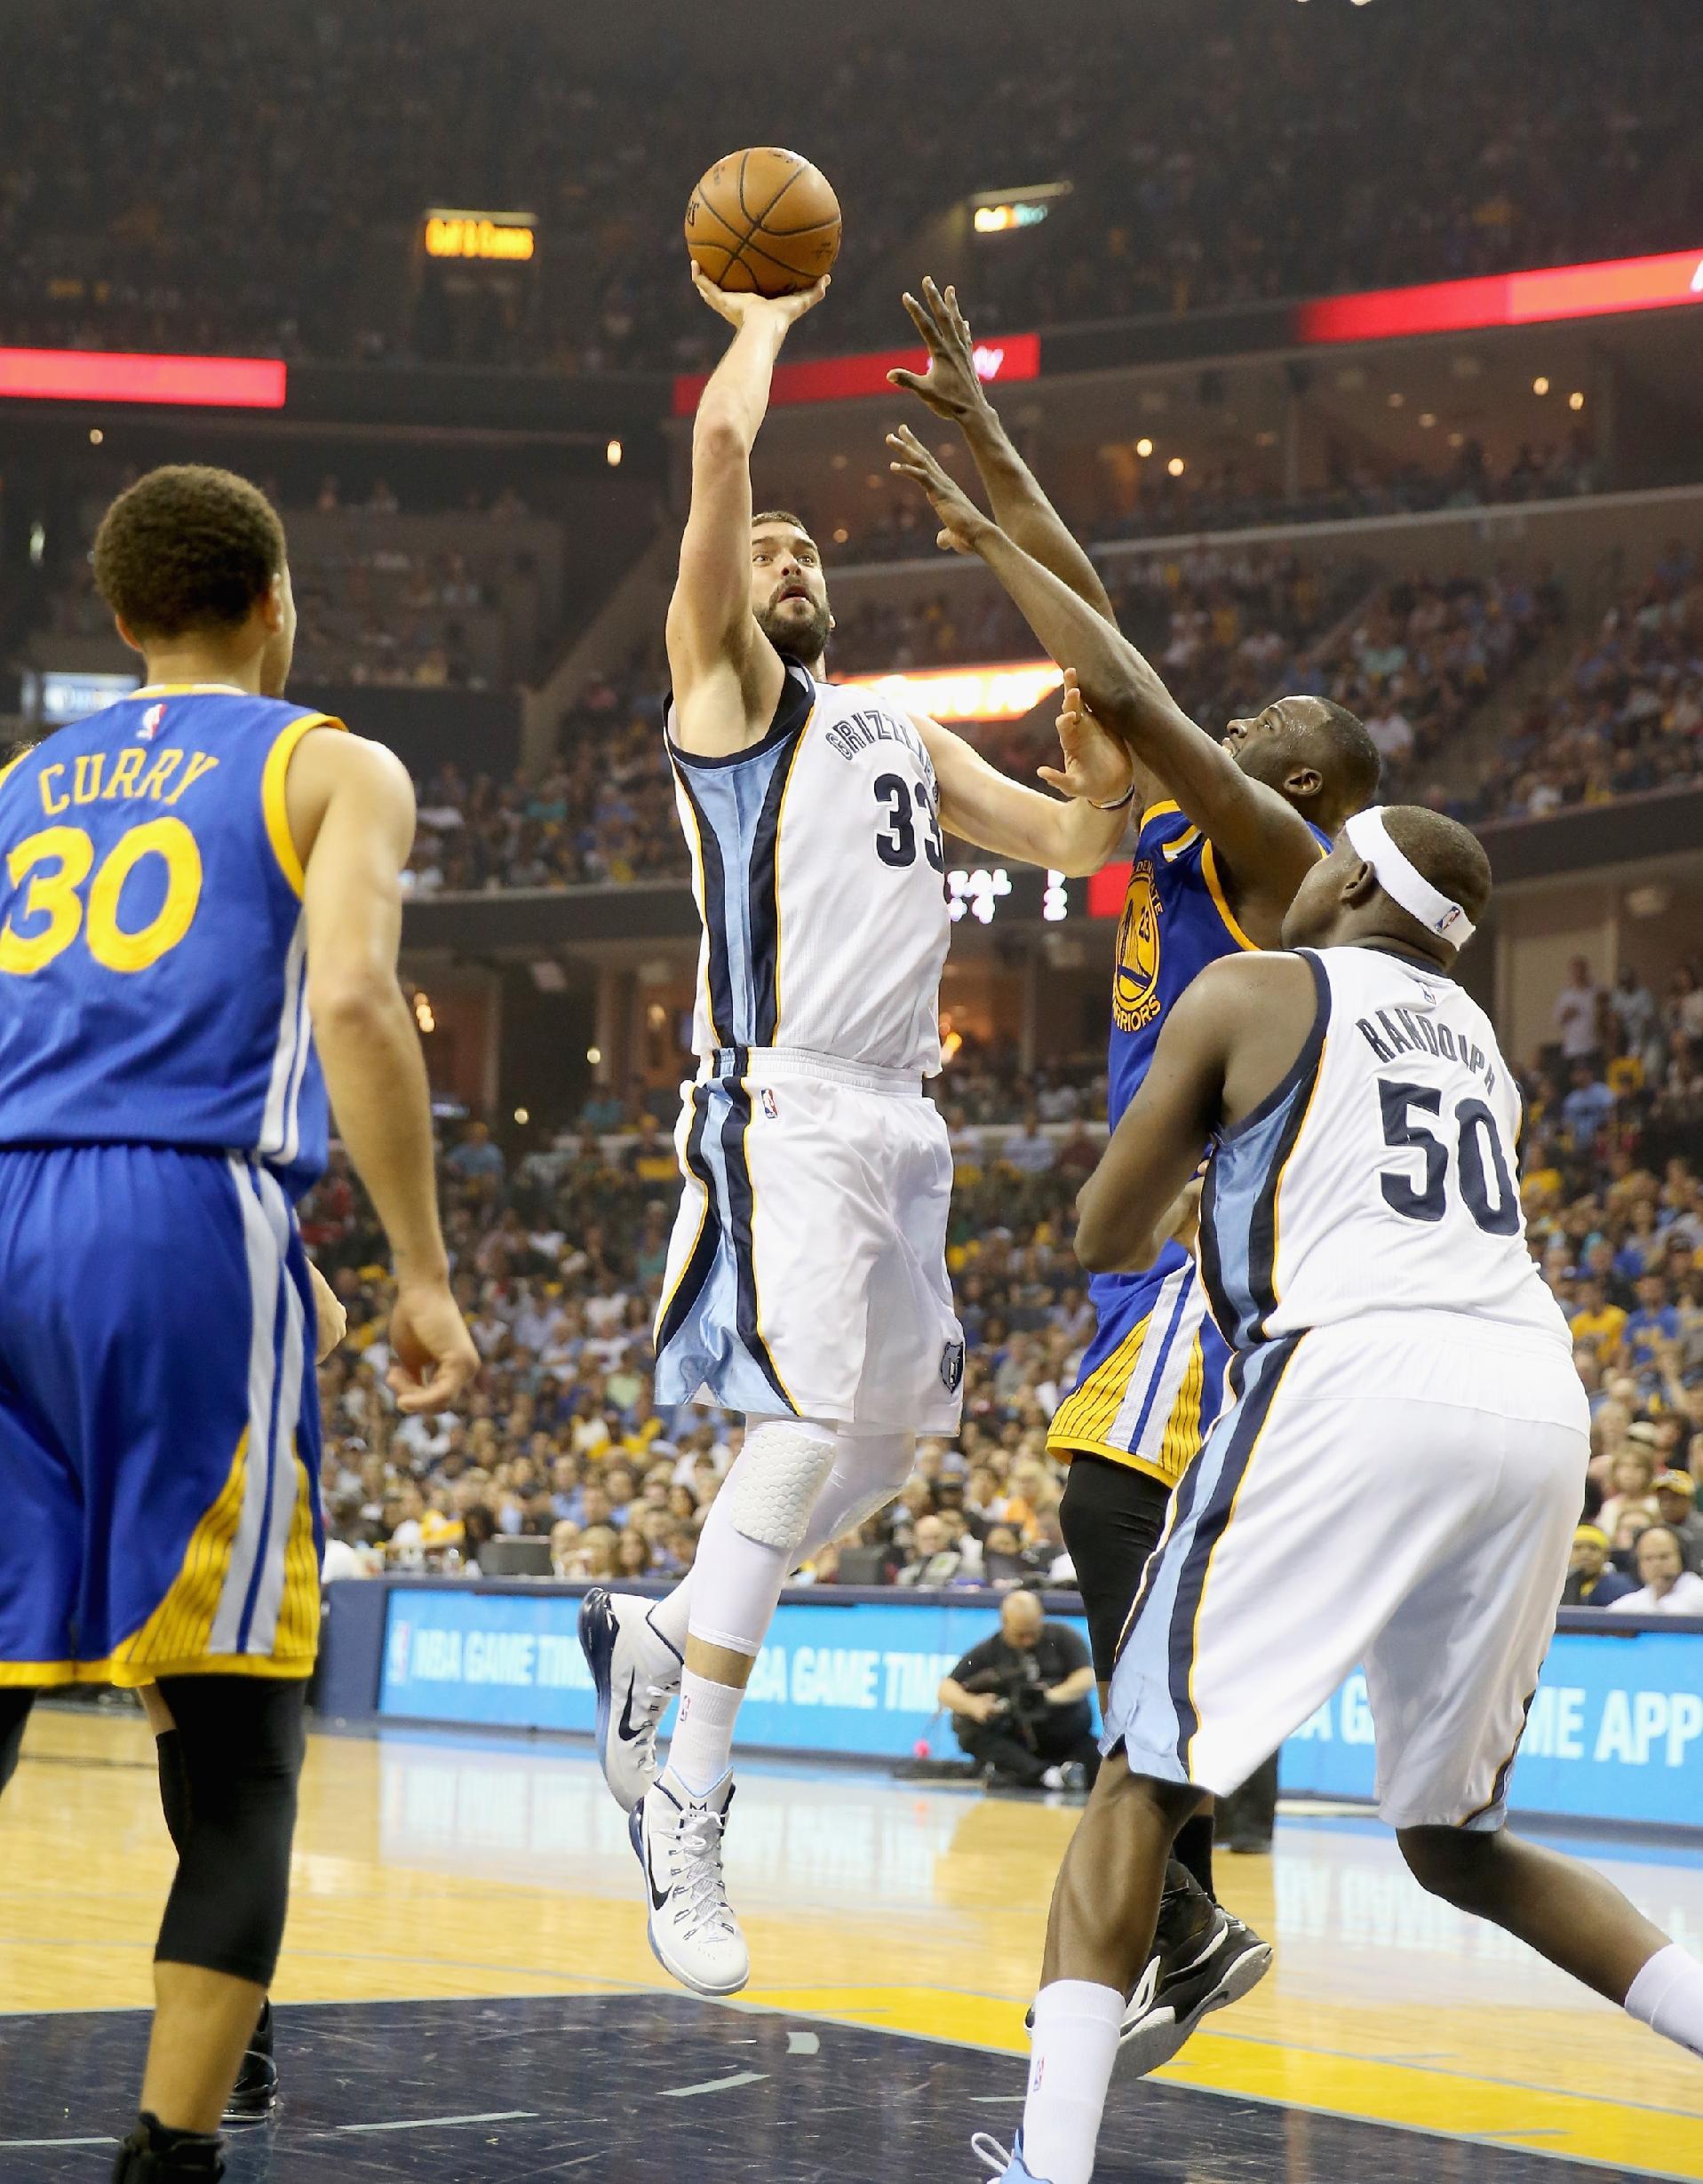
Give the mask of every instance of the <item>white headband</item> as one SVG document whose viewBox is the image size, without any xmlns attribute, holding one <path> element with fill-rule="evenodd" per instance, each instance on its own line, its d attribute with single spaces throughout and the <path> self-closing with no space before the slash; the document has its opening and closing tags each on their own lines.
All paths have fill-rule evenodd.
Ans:
<svg viewBox="0 0 1703 2184">
<path fill-rule="evenodd" d="M 1354 849 L 1372 868 L 1380 886 L 1387 894 L 1429 931 L 1458 949 L 1472 939 L 1476 928 L 1461 907 L 1428 881 L 1391 838 L 1384 823 L 1383 807 L 1371 807 L 1349 817 L 1343 830 Z"/>
</svg>

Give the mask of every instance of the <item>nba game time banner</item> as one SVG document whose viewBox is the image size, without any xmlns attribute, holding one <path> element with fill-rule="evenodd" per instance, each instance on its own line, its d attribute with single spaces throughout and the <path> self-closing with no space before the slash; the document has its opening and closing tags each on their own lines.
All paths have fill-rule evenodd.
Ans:
<svg viewBox="0 0 1703 2184">
<path fill-rule="evenodd" d="M 1533 1706 L 1512 1788 L 1516 1811 L 1691 1826 L 1703 1819 L 1703 1637 L 1691 1633 L 1585 1634 L 1557 1634 Z M 794 1597 L 783 1604 L 755 1668 L 741 1723 L 742 1742 L 777 1751 L 903 1759 L 925 1747 L 935 1757 L 958 1756 L 951 1729 L 935 1705 L 938 1684 L 963 1653 L 996 1628 L 991 1605 L 900 1601 L 830 1604 Z M 577 1597 L 552 1590 L 519 1595 L 446 1586 L 390 1589 L 378 1699 L 381 1715 L 422 1721 L 590 1732 L 594 1693 L 577 1640 Z M 1281 1775 L 1285 1792 L 1365 1800 L 1373 1795 L 1375 1750 L 1364 1677 L 1355 1674 L 1284 1748 Z"/>
</svg>

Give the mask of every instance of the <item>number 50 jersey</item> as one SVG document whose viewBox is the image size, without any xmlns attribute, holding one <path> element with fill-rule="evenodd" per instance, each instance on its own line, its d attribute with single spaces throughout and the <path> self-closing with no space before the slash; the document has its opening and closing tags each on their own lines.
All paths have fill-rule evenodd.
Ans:
<svg viewBox="0 0 1703 2184">
<path fill-rule="evenodd" d="M 935 768 L 915 726 L 870 693 L 817 681 L 789 658 L 783 693 L 768 735 L 745 750 L 723 758 L 696 757 L 673 743 L 672 703 L 666 712 L 680 820 L 692 856 L 694 889 L 704 926 L 693 1041 L 696 1052 L 736 1076 L 741 1050 L 782 1046 L 871 1068 L 930 1076 L 939 1071 L 938 989 L 950 933 Z"/>
<path fill-rule="evenodd" d="M 50 736 L 0 774 L 0 1146 L 135 1142 L 249 1155 L 271 1168 L 292 1196 L 303 1191 L 325 1164 L 329 1115 L 306 1011 L 303 874 L 285 817 L 284 781 L 290 755 L 308 730 L 341 722 L 226 686 L 154 686 Z"/>
<path fill-rule="evenodd" d="M 1202 1203 L 1201 1264 L 1215 1317 L 1233 1349 L 1243 1354 L 1272 1338 L 1370 1314 L 1438 1310 L 1549 1334 L 1570 1345 L 1565 1321 L 1528 1253 L 1518 1185 L 1520 1098 L 1484 1011 L 1444 973 L 1372 948 L 1301 950 L 1316 981 L 1316 1019 L 1294 1068 L 1248 1116 L 1220 1134 Z"/>
</svg>

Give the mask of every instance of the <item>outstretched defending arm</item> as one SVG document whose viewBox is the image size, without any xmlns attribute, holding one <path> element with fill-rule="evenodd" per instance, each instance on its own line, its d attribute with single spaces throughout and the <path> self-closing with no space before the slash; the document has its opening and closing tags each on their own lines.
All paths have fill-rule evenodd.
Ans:
<svg viewBox="0 0 1703 2184">
<path fill-rule="evenodd" d="M 712 375 L 698 407 L 693 433 L 691 501 L 666 627 L 667 652 L 682 743 L 705 755 L 720 756 L 738 750 L 765 730 L 780 696 L 784 672 L 778 655 L 758 628 L 751 611 L 751 453 L 766 413 L 775 363 L 791 325 L 826 293 L 827 277 L 802 294 L 773 299 L 718 290 L 694 266 L 691 278 L 705 302 L 736 329 L 733 340 Z"/>
<path fill-rule="evenodd" d="M 390 1333 L 397 1358 L 389 1378 L 404 1410 L 437 1410 L 450 1405 L 477 1372 L 478 1358 L 450 1289 L 448 1259 L 438 1220 L 428 1087 L 417 1030 L 396 978 L 401 925 L 400 874 L 411 846 L 414 823 L 413 788 L 398 758 L 378 744 L 340 734 L 316 731 L 304 738 L 291 761 L 286 784 L 290 826 L 305 870 L 308 1007 L 337 1124 L 392 1245 L 398 1286 Z"/>
<path fill-rule="evenodd" d="M 927 346 L 930 361 L 925 376 L 902 368 L 888 372 L 889 383 L 914 393 L 937 415 L 957 425 L 965 437 L 991 502 L 995 520 L 1010 538 L 1062 581 L 1094 610 L 1116 627 L 1115 611 L 1093 561 L 1067 527 L 1011 441 L 975 368 L 974 337 L 951 285 L 942 293 L 931 278 L 925 278 L 921 301 L 906 292 L 901 300 Z"/>
<path fill-rule="evenodd" d="M 979 555 L 1001 582 L 1053 658 L 1075 671 L 1084 699 L 1094 716 L 1130 746 L 1137 763 L 1150 769 L 1244 879 L 1285 901 L 1317 858 L 1317 846 L 1305 821 L 1277 792 L 1250 776 L 1179 707 L 1156 671 L 1134 646 L 981 512 L 906 427 L 888 436 L 895 470 L 921 484 L 942 522 L 941 544 Z"/>
</svg>

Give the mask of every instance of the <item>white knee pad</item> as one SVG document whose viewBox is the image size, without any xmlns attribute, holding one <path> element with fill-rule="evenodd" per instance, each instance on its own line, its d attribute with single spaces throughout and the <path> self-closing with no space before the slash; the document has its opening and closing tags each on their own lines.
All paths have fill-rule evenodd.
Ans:
<svg viewBox="0 0 1703 2184">
<path fill-rule="evenodd" d="M 915 1461 L 916 1437 L 913 1433 L 861 1432 L 854 1428 L 841 1428 L 838 1438 L 832 1482 L 841 1505 L 835 1514 L 834 1538 L 856 1530 L 893 1500 L 909 1478 Z"/>
<path fill-rule="evenodd" d="M 837 1430 L 833 1466 L 813 1512 L 808 1533 L 794 1560 L 807 1560 L 830 1543 L 854 1532 L 891 1502 L 902 1488 L 914 1464 L 915 1435 L 844 1427 Z"/>
<path fill-rule="evenodd" d="M 807 1422 L 771 1418 L 749 1431 L 739 1459 L 725 1490 L 730 1498 L 729 1515 L 735 1529 L 751 1541 L 788 1555 L 795 1554 L 807 1537 L 811 1513 L 834 1463 L 835 1442 L 830 1429 Z"/>
</svg>

